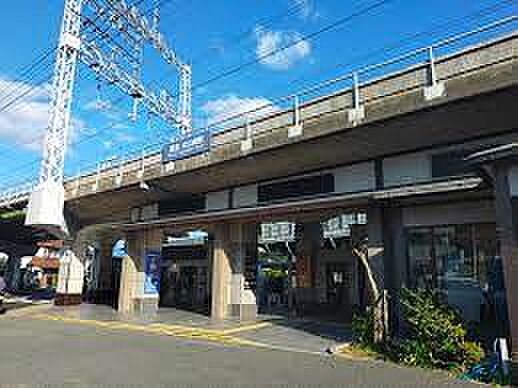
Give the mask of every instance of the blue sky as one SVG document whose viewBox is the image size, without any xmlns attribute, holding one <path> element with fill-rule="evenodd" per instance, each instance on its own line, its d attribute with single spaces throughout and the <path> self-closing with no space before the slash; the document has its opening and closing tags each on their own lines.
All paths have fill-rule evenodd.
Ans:
<svg viewBox="0 0 518 388">
<path fill-rule="evenodd" d="M 422 1 L 412 0 L 393 0 L 366 14 L 354 17 L 339 27 L 310 40 L 300 40 L 305 36 L 379 1 L 369 0 L 166 0 L 162 10 L 162 29 L 170 44 L 184 61 L 192 63 L 193 85 L 198 85 L 245 62 L 249 62 L 293 41 L 299 42 L 296 46 L 260 61 L 255 65 L 193 91 L 193 111 L 195 127 L 240 111 L 246 110 L 321 81 L 350 71 L 363 65 L 378 62 L 414 48 L 424 46 L 453 33 L 467 30 L 516 12 L 511 1 L 447 0 Z M 38 173 L 42 134 L 46 126 L 48 106 L 48 76 L 52 69 L 51 63 L 43 64 L 39 77 L 23 77 L 20 70 L 57 42 L 64 2 L 60 0 L 20 0 L 4 2 L 0 9 L 0 108 L 9 97 L 8 90 L 30 90 L 29 94 L 11 108 L 0 113 L 0 187 L 30 178 Z M 149 124 L 143 111 L 135 123 L 129 121 L 130 101 L 114 106 L 120 95 L 104 84 L 99 95 L 95 78 L 80 64 L 74 93 L 73 128 L 66 163 L 66 173 L 72 174 L 90 167 L 99 161 L 129 149 L 139 149 L 144 143 L 157 142 L 159 132 L 166 138 L 172 131 L 156 119 Z M 146 83 L 158 81 L 168 74 L 163 85 L 176 94 L 174 72 L 162 63 L 151 49 L 147 49 L 143 77 Z M 154 1 L 144 0 L 142 9 L 147 10 Z M 481 15 L 476 12 L 483 9 L 489 10 Z M 421 33 L 412 40 L 407 37 Z"/>
</svg>

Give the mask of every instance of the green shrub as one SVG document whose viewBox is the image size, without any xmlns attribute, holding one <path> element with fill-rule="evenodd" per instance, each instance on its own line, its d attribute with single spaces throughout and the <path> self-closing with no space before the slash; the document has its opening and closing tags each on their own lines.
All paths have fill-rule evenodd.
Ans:
<svg viewBox="0 0 518 388">
<path fill-rule="evenodd" d="M 404 338 L 382 344 L 374 344 L 374 316 L 372 308 L 368 308 L 366 313 L 354 315 L 352 325 L 353 335 L 357 344 L 383 352 L 384 356 L 411 366 L 416 366 L 428 368 L 438 368 L 452 370 L 460 370 L 480 362 L 484 355 L 483 351 L 479 344 L 467 340 L 467 331 L 459 315 L 434 293 L 422 290 L 415 291 L 407 289 L 401 289 L 401 303 L 403 319 L 407 330 Z"/>
<path fill-rule="evenodd" d="M 463 368 L 480 361 L 483 356 L 483 351 L 478 344 L 466 340 L 467 331 L 459 315 L 450 307 L 441 301 L 437 294 L 422 290 L 414 291 L 406 289 L 401 289 L 401 303 L 403 316 L 408 328 L 407 338 L 401 343 L 399 351 L 401 361 L 412 365 L 448 369 Z"/>
<path fill-rule="evenodd" d="M 367 311 L 363 313 L 358 312 L 354 314 L 351 327 L 353 334 L 354 339 L 357 344 L 365 346 L 372 346 L 374 343 L 374 315 L 371 309 L 367 309 Z"/>
</svg>

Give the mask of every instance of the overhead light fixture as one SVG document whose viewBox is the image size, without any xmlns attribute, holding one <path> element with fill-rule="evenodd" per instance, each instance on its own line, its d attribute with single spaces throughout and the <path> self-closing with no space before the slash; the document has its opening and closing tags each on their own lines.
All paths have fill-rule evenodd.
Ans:
<svg viewBox="0 0 518 388">
<path fill-rule="evenodd" d="M 145 191 L 150 191 L 150 187 L 149 186 L 145 181 L 141 181 L 139 185 L 139 188 Z"/>
</svg>

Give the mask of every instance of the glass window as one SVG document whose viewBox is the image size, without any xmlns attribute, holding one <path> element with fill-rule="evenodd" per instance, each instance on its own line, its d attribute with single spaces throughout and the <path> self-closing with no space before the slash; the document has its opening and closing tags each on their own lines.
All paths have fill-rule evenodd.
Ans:
<svg viewBox="0 0 518 388">
<path fill-rule="evenodd" d="M 446 302 L 459 311 L 466 321 L 477 322 L 484 321 L 486 325 L 497 325 L 503 333 L 507 320 L 507 313 L 502 265 L 499 255 L 499 248 L 495 224 L 475 224 L 471 225 L 457 225 L 411 228 L 407 229 L 409 268 L 410 281 L 415 287 L 438 289 Z"/>
<path fill-rule="evenodd" d="M 428 228 L 415 228 L 408 231 L 409 246 L 410 269 L 411 279 L 416 287 L 421 288 L 436 288 L 433 252 L 432 229 Z"/>
<path fill-rule="evenodd" d="M 487 287 L 492 263 L 498 255 L 498 247 L 495 224 L 476 224 L 474 225 L 458 225 L 411 228 L 407 230 L 408 240 L 408 251 L 411 277 L 417 287 L 448 288 L 446 283 L 454 281 L 466 281 L 473 280 L 479 283 L 482 288 Z"/>
<path fill-rule="evenodd" d="M 440 288 L 447 288 L 446 282 L 452 280 L 473 279 L 475 274 L 474 269 L 472 225 L 455 225 L 457 226 L 438 227 L 433 229 L 433 237 L 436 263 L 437 273 Z"/>
<path fill-rule="evenodd" d="M 499 255 L 499 245 L 497 241 L 496 227 L 492 224 L 477 224 L 474 229 L 475 251 L 477 259 L 475 263 L 475 272 L 481 286 L 485 288 L 489 286 L 491 274 L 495 271 L 497 274 L 494 276 L 499 277 L 498 272 L 500 271 L 494 269 L 497 265 L 493 264 Z"/>
</svg>

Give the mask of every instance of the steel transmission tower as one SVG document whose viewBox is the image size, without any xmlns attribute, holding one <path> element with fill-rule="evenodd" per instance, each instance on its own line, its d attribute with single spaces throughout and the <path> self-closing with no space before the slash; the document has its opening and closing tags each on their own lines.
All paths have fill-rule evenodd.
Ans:
<svg viewBox="0 0 518 388">
<path fill-rule="evenodd" d="M 149 112 L 163 119 L 168 125 L 178 128 L 183 136 L 191 131 L 192 120 L 191 113 L 191 69 L 189 65 L 180 61 L 159 30 L 160 16 L 157 6 L 153 11 L 151 21 L 134 6 L 128 6 L 124 0 L 65 0 L 65 4 L 52 88 L 49 120 L 43 147 L 43 157 L 38 186 L 31 195 L 25 224 L 43 227 L 55 232 L 65 231 L 63 212 L 64 208 L 64 193 L 63 182 L 65 153 L 70 122 L 76 68 L 79 61 L 87 66 L 95 74 L 98 81 L 103 81 L 133 99 L 133 110 L 130 116 L 135 120 L 141 105 Z M 171 93 L 164 89 L 154 92 L 144 86 L 141 79 L 144 49 L 145 44 L 149 45 L 157 51 L 166 63 L 175 67 L 178 75 L 178 91 L 175 99 Z"/>
</svg>

